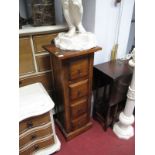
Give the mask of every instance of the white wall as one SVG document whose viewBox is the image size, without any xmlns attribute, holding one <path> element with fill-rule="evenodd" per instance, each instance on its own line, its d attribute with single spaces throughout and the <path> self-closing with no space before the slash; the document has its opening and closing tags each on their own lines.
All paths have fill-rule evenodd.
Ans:
<svg viewBox="0 0 155 155">
<path fill-rule="evenodd" d="M 104 49 L 101 51 L 96 53 L 95 56 L 94 60 L 94 64 L 97 64 L 105 62 L 109 60 L 110 59 L 111 51 L 115 41 L 116 28 L 116 24 L 118 19 L 118 16 L 119 8 L 114 6 L 114 1 L 112 0 L 97 0 L 96 3 L 96 7 L 95 24 L 95 34 L 97 38 L 98 42 L 98 45 L 102 47 Z"/>
<path fill-rule="evenodd" d="M 83 0 L 84 13 L 83 22 L 84 25 L 88 31 L 94 32 L 97 38 L 98 44 L 100 46 L 104 49 L 103 50 L 99 52 L 95 53 L 94 64 L 97 64 L 105 62 L 110 60 L 111 52 L 113 46 L 116 42 L 117 28 L 119 18 L 120 4 L 118 4 L 117 8 L 114 4 L 115 0 Z M 118 41 L 119 45 L 117 58 L 121 58 L 125 56 L 128 40 L 130 30 L 130 26 L 132 15 L 133 10 L 134 0 L 122 0 L 123 2 L 123 7 L 120 25 Z"/>
<path fill-rule="evenodd" d="M 83 24 L 87 31 L 92 32 L 94 32 L 95 26 L 95 20 L 96 6 L 96 0 L 85 0 L 81 1 L 83 2 L 84 13 L 83 14 Z"/>
<path fill-rule="evenodd" d="M 61 0 L 55 0 L 55 14 L 56 24 L 60 25 L 58 24 L 64 24 L 65 22 L 63 15 L 62 4 L 61 5 Z"/>
<path fill-rule="evenodd" d="M 120 46 L 118 48 L 118 53 L 117 57 L 120 58 L 126 57 L 125 56 L 128 51 L 127 50 L 128 45 L 128 41 L 130 33 L 130 29 L 132 17 L 134 9 L 134 2 L 136 1 L 132 0 L 123 0 L 123 9 L 121 21 L 120 28 L 120 32 L 118 40 L 118 42 Z"/>
</svg>

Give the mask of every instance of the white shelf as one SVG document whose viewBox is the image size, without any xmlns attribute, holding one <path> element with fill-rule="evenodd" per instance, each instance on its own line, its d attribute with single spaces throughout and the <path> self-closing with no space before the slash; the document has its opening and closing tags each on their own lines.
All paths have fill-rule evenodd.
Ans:
<svg viewBox="0 0 155 155">
<path fill-rule="evenodd" d="M 22 29 L 19 30 L 19 35 L 32 34 L 40 33 L 51 32 L 67 30 L 68 28 L 68 26 L 66 25 L 60 25 L 46 26 L 34 27 L 30 25 L 25 25 L 27 26 L 23 26 Z"/>
</svg>

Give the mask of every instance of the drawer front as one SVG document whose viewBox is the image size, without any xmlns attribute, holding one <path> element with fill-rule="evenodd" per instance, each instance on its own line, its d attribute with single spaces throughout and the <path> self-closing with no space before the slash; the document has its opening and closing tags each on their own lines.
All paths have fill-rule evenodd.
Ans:
<svg viewBox="0 0 155 155">
<path fill-rule="evenodd" d="M 84 114 L 84 115 L 72 121 L 72 129 L 74 130 L 78 129 L 82 127 L 88 123 L 88 119 L 87 114 Z"/>
<path fill-rule="evenodd" d="M 35 142 L 30 144 L 30 145 L 25 147 L 25 148 L 20 149 L 19 155 L 31 155 L 31 154 L 40 150 L 48 147 L 54 144 L 55 142 L 54 141 L 54 137 L 53 136 L 50 136 L 43 138 Z"/>
<path fill-rule="evenodd" d="M 52 74 L 52 73 L 53 72 L 49 72 L 41 74 L 28 77 L 24 78 L 21 78 L 19 83 L 20 87 L 24 86 L 38 82 L 41 82 L 47 91 L 49 90 L 53 90 Z"/>
<path fill-rule="evenodd" d="M 22 122 L 19 123 L 19 128 L 20 134 L 26 131 L 35 127 L 37 127 L 45 124 L 51 121 L 50 117 L 50 113 L 48 113 L 34 117 L 32 117 L 22 121 Z"/>
<path fill-rule="evenodd" d="M 40 138 L 42 138 L 52 134 L 53 133 L 51 123 L 48 123 L 48 126 L 46 125 L 42 127 L 39 127 L 34 130 L 30 132 L 28 131 L 22 135 L 20 135 L 20 137 L 19 144 L 20 148 L 25 147 L 23 146 Z"/>
<path fill-rule="evenodd" d="M 77 99 L 81 97 L 86 96 L 88 93 L 88 78 L 87 80 L 81 81 L 74 84 L 69 85 L 70 95 L 70 99 L 72 100 Z"/>
<path fill-rule="evenodd" d="M 74 80 L 88 75 L 88 66 L 89 62 L 88 64 L 89 59 L 86 57 L 87 58 L 82 58 L 77 60 L 71 61 L 69 64 L 69 78 L 70 80 Z"/>
<path fill-rule="evenodd" d="M 39 72 L 44 71 L 51 70 L 50 59 L 50 55 L 43 55 L 41 56 L 36 56 L 36 58 L 38 69 Z"/>
<path fill-rule="evenodd" d="M 36 53 L 42 52 L 45 50 L 41 47 L 44 45 L 52 44 L 51 43 L 51 41 L 55 39 L 54 38 L 58 35 L 56 34 L 49 34 L 45 35 L 41 35 L 33 36 L 34 48 Z"/>
<path fill-rule="evenodd" d="M 35 72 L 34 64 L 33 62 L 33 58 L 31 46 L 30 39 L 28 38 L 20 38 L 19 41 L 19 71 L 20 75 L 28 74 L 31 73 Z"/>
<path fill-rule="evenodd" d="M 82 99 L 84 100 L 81 100 L 71 105 L 71 115 L 72 119 L 74 119 L 78 117 L 87 112 L 87 106 L 88 104 L 87 99 Z"/>
</svg>

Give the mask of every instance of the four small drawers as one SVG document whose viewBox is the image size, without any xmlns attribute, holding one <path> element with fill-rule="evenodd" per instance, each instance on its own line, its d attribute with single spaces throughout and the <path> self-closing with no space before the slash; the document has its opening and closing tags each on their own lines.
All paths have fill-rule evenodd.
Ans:
<svg viewBox="0 0 155 155">
<path fill-rule="evenodd" d="M 68 69 L 69 77 L 69 96 L 70 100 L 71 124 L 72 131 L 76 130 L 82 127 L 88 123 L 88 119 L 87 115 L 88 111 L 88 90 L 89 82 L 88 78 L 89 74 L 89 60 L 88 56 L 82 56 L 84 57 L 79 57 L 77 60 L 73 59 L 69 61 L 69 71 Z"/>
</svg>

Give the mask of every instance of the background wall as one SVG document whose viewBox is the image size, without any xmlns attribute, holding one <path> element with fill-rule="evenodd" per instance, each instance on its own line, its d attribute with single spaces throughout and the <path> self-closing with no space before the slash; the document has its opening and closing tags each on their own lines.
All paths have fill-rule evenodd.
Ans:
<svg viewBox="0 0 155 155">
<path fill-rule="evenodd" d="M 134 0 L 122 0 L 122 3 L 117 5 L 117 7 L 113 4 L 115 4 L 115 0 L 83 0 L 84 14 L 83 19 L 83 23 L 87 30 L 95 33 L 96 37 L 97 37 L 98 45 L 102 47 L 103 48 L 102 52 L 99 52 L 95 53 L 94 64 L 97 64 L 105 62 L 110 60 L 111 52 L 112 49 L 118 38 L 118 42 L 119 46 L 118 51 L 117 58 L 121 58 L 125 57 L 126 53 L 128 53 L 127 48 L 129 35 L 130 31 L 130 27 L 132 16 L 134 4 Z M 120 21 L 120 26 L 119 24 Z M 118 32 L 119 29 L 119 34 Z"/>
</svg>

